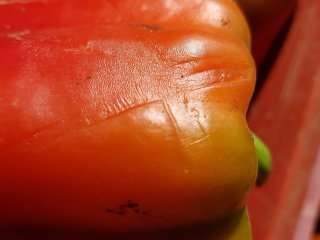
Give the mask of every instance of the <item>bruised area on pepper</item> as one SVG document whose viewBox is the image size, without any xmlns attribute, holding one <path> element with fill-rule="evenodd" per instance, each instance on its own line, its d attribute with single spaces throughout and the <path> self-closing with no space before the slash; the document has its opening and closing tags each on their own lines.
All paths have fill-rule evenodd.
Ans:
<svg viewBox="0 0 320 240">
<path fill-rule="evenodd" d="M 13 38 L 6 32 L 1 35 L 0 62 L 0 117 L 0 175 L 2 179 L 0 186 L 0 225 L 4 228 L 16 225 L 49 226 L 53 228 L 92 229 L 111 231 L 146 231 L 188 226 L 224 219 L 238 213 L 245 205 L 245 199 L 256 178 L 257 166 L 255 149 L 245 118 L 246 109 L 254 88 L 255 68 L 245 41 L 228 28 L 233 22 L 215 27 L 200 27 L 188 24 L 176 26 L 158 21 L 109 24 L 51 29 L 32 29 L 17 38 Z M 141 215 L 127 207 L 119 208 L 130 200 L 141 206 Z"/>
</svg>

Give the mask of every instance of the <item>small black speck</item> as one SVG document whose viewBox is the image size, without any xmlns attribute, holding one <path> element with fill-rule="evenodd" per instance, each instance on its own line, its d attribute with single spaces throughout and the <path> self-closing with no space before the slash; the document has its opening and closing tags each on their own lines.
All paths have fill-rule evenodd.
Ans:
<svg viewBox="0 0 320 240">
<path fill-rule="evenodd" d="M 222 18 L 220 21 L 222 25 L 222 26 L 226 26 L 230 25 L 230 20 L 226 18 Z"/>
<path fill-rule="evenodd" d="M 136 28 L 142 27 L 143 28 L 150 30 L 157 31 L 162 29 L 162 27 L 158 25 L 144 24 L 133 24 L 132 26 Z"/>
<path fill-rule="evenodd" d="M 181 75 L 181 78 L 184 78 L 184 75 Z"/>
</svg>

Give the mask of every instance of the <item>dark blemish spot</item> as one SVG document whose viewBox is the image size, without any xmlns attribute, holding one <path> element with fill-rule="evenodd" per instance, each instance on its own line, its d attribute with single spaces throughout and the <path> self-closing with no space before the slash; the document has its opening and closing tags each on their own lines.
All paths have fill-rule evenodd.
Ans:
<svg viewBox="0 0 320 240">
<path fill-rule="evenodd" d="M 160 216 L 155 216 L 151 214 L 151 211 L 141 208 L 139 204 L 136 202 L 129 200 L 128 201 L 128 202 L 124 204 L 122 204 L 115 208 L 107 208 L 106 211 L 107 213 L 114 214 L 121 216 L 123 216 L 127 214 L 134 214 L 142 216 L 146 216 L 147 215 L 153 217 L 158 217 Z"/>
<path fill-rule="evenodd" d="M 162 29 L 159 25 L 155 25 L 143 24 L 133 24 L 132 26 L 136 28 L 144 28 L 150 30 L 157 31 Z"/>
<path fill-rule="evenodd" d="M 187 107 L 187 105 L 189 101 L 187 97 L 185 95 L 183 98 L 183 102 L 186 107 Z"/>
<path fill-rule="evenodd" d="M 222 25 L 222 26 L 226 26 L 230 25 L 230 20 L 227 18 L 222 18 L 220 21 Z"/>
<path fill-rule="evenodd" d="M 143 27 L 147 29 L 154 30 L 156 31 L 161 29 L 161 27 L 157 25 L 145 25 L 144 23 Z"/>
<path fill-rule="evenodd" d="M 111 213 L 113 213 L 116 212 L 112 209 L 106 209 L 106 212 Z"/>
<path fill-rule="evenodd" d="M 75 82 L 76 85 L 80 85 L 80 82 L 76 81 L 78 82 Z"/>
<path fill-rule="evenodd" d="M 146 215 L 150 214 L 150 211 L 142 211 L 141 213 L 142 215 Z"/>
<path fill-rule="evenodd" d="M 87 76 L 86 79 L 86 80 L 90 80 L 92 77 L 91 76 Z"/>
<path fill-rule="evenodd" d="M 138 208 L 139 206 L 137 203 L 131 202 L 127 204 L 127 207 L 130 208 Z"/>
<path fill-rule="evenodd" d="M 184 75 L 181 75 L 181 78 L 184 78 Z"/>
</svg>

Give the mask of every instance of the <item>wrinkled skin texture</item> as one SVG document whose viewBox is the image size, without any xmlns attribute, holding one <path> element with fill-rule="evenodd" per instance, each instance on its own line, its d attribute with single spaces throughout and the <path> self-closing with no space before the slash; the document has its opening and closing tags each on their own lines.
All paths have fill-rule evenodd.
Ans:
<svg viewBox="0 0 320 240">
<path fill-rule="evenodd" d="M 256 155 L 251 135 L 246 123 L 245 114 L 254 87 L 255 69 L 249 49 L 249 31 L 241 13 L 232 1 L 222 0 L 184 1 L 101 1 L 2 1 L 0 5 L 0 46 L 0 228 L 8 234 L 26 229 L 45 229 L 49 231 L 130 232 L 164 232 L 161 238 L 169 239 L 172 234 L 168 229 L 182 229 L 208 225 L 211 232 L 204 236 L 196 238 L 189 234 L 190 239 L 239 239 L 249 239 L 249 226 L 244 209 L 246 197 L 256 178 L 257 166 Z"/>
</svg>

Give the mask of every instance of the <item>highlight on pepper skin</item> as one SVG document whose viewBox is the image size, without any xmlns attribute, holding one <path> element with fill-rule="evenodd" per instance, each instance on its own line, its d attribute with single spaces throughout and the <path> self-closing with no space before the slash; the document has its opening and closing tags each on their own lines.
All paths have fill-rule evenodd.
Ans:
<svg viewBox="0 0 320 240">
<path fill-rule="evenodd" d="M 232 0 L 172 1 L 128 1 L 66 1 L 53 0 L 48 2 L 28 1 L 8 1 L 0 5 L 0 21 L 9 27 L 0 29 L 0 176 L 0 230 L 8 235 L 29 230 L 44 232 L 106 234 L 115 238 L 137 235 L 137 239 L 172 239 L 183 236 L 188 239 L 250 239 L 250 226 L 245 207 L 245 200 L 256 179 L 257 171 L 257 158 L 253 141 L 245 116 L 255 83 L 255 67 L 249 50 L 250 36 L 245 20 L 236 4 Z M 39 18 L 27 18 L 36 13 Z M 187 229 L 196 229 L 191 234 Z"/>
</svg>

